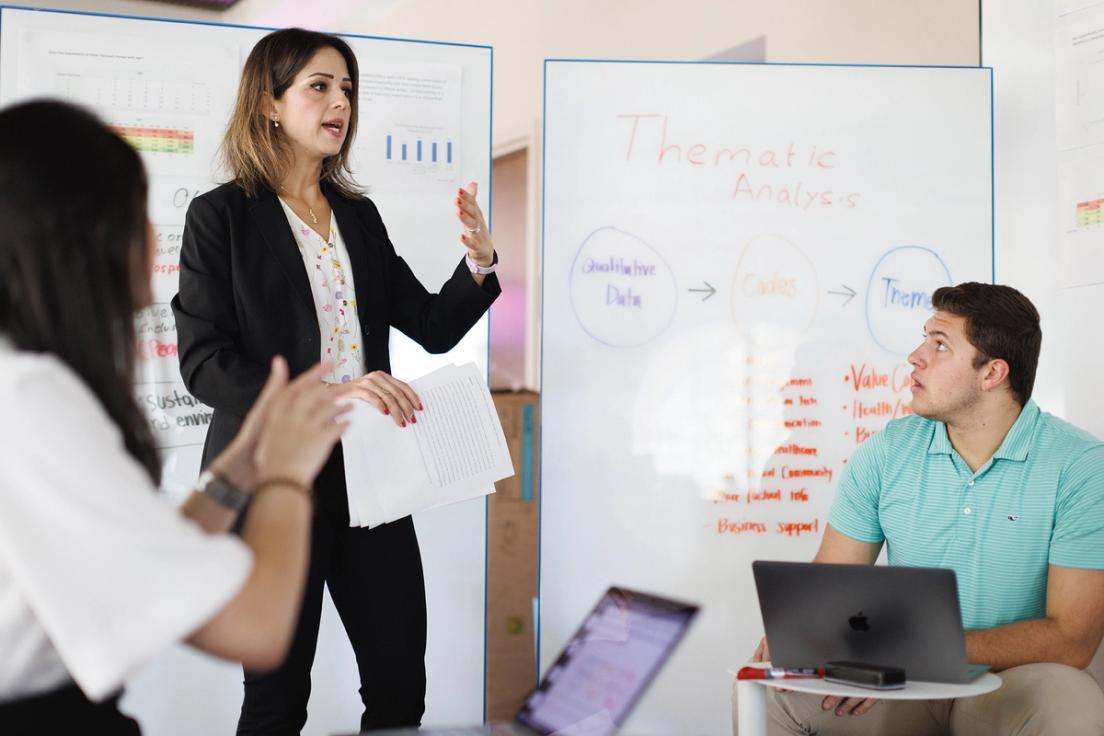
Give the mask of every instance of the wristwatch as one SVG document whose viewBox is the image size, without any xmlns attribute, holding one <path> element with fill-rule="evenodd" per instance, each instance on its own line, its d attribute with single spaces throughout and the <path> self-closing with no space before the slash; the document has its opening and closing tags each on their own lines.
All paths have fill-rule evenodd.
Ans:
<svg viewBox="0 0 1104 736">
<path fill-rule="evenodd" d="M 493 273 L 497 270 L 498 260 L 497 251 L 494 251 L 492 264 L 486 267 L 481 266 L 472 259 L 469 253 L 465 255 L 465 262 L 472 274 L 485 275 Z"/>
<path fill-rule="evenodd" d="M 221 476 L 207 469 L 199 477 L 196 488 L 198 492 L 202 493 L 221 506 L 237 514 L 241 512 L 249 501 L 250 494 L 242 490 Z"/>
</svg>

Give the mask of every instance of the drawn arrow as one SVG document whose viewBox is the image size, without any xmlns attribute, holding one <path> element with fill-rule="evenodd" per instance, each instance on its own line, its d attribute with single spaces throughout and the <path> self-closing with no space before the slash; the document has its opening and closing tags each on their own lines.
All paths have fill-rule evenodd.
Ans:
<svg viewBox="0 0 1104 736">
<path fill-rule="evenodd" d="M 695 289 L 688 289 L 688 291 L 693 292 L 701 292 L 707 294 L 702 298 L 702 302 L 707 300 L 716 293 L 716 289 L 710 285 L 707 281 L 703 281 L 706 288 L 702 289 L 701 288 Z"/>
<path fill-rule="evenodd" d="M 843 304 L 845 307 L 850 300 L 856 296 L 856 292 L 853 289 L 846 285 L 840 285 L 847 291 L 827 291 L 830 294 L 847 297 L 843 300 Z"/>
</svg>

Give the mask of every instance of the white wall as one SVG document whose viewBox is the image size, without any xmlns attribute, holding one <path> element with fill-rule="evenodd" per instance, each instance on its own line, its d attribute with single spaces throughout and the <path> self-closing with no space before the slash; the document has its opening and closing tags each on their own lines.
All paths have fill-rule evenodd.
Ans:
<svg viewBox="0 0 1104 736">
<path fill-rule="evenodd" d="M 1040 406 L 1100 436 L 1104 436 L 1104 393 L 1099 390 L 1101 351 L 1084 315 L 1099 313 L 1104 307 L 1104 292 L 1100 289 L 1062 289 L 1059 233 L 1056 119 L 1055 0 L 1017 0 L 1016 4 L 994 0 L 983 4 L 983 61 L 994 68 L 996 109 L 997 280 L 1018 287 L 1034 301 L 1042 316 L 1044 340 L 1035 394 Z M 1089 670 L 1104 686 L 1104 650 L 1102 646 Z"/>
<path fill-rule="evenodd" d="M 1014 3 L 994 1 L 983 3 L 983 63 L 994 68 L 996 193 L 996 281 L 1017 287 L 1035 303 L 1042 317 L 1044 338 L 1035 398 L 1045 410 L 1066 416 L 1065 366 L 1069 348 L 1063 295 L 1058 288 L 1060 260 L 1057 256 L 1057 213 L 1056 206 L 1057 166 L 1055 113 L 1054 0 L 1018 0 Z"/>
<path fill-rule="evenodd" d="M 977 63 L 977 2 L 972 0 L 778 0 L 690 0 L 683 2 L 661 0 L 483 0 L 474 3 L 451 0 L 405 0 L 377 19 L 362 22 L 352 13 L 348 21 L 370 32 L 480 42 L 496 47 L 495 133 L 496 141 L 523 134 L 540 111 L 544 57 L 655 59 L 698 59 L 755 37 L 766 36 L 768 60 L 873 63 Z M 241 13 L 264 0 L 243 0 Z M 296 22 L 309 22 L 309 12 L 301 12 Z"/>
<path fill-rule="evenodd" d="M 494 144 L 528 136 L 541 110 L 543 59 L 553 57 L 689 60 L 703 58 L 752 38 L 766 36 L 768 61 L 976 65 L 978 61 L 978 0 L 680 0 L 377 0 L 352 2 L 348 0 L 243 0 L 226 12 L 215 12 L 140 0 L 40 0 L 36 6 L 270 26 L 300 25 L 320 30 L 487 44 L 495 47 Z"/>
</svg>

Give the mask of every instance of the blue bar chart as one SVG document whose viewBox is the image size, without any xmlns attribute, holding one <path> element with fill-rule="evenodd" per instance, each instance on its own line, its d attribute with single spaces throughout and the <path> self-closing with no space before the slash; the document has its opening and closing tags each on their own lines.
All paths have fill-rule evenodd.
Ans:
<svg viewBox="0 0 1104 736">
<path fill-rule="evenodd" d="M 447 139 L 442 141 L 419 138 L 408 139 L 404 138 L 397 138 L 394 134 L 388 133 L 385 137 L 385 160 L 393 162 L 408 162 L 451 165 L 453 161 L 453 142 Z M 439 155 L 440 148 L 444 149 L 444 160 L 440 160 Z M 413 158 L 409 153 L 413 147 Z M 428 148 L 428 158 L 425 156 Z"/>
</svg>

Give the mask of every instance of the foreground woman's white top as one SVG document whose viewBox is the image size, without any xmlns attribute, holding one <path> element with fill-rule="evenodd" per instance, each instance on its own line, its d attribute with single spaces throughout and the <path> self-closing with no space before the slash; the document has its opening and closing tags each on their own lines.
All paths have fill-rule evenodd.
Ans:
<svg viewBox="0 0 1104 736">
<path fill-rule="evenodd" d="M 73 371 L 53 356 L 18 351 L 0 334 L 0 702 L 52 690 L 74 680 L 92 701 L 113 693 L 133 671 L 151 657 L 192 634 L 225 606 L 244 584 L 253 563 L 249 549 L 234 536 L 207 534 L 182 516 L 153 487 L 144 469 L 126 452 L 121 435 L 98 400 Z"/>
</svg>

